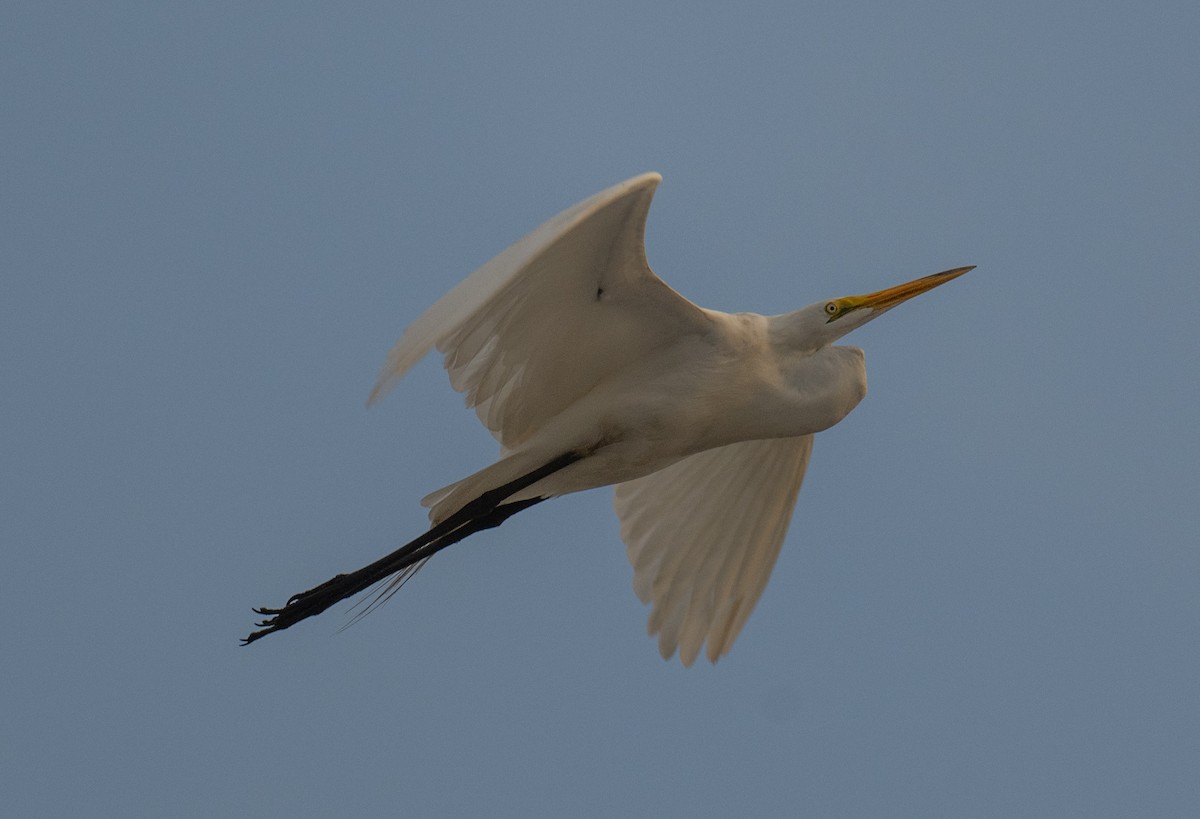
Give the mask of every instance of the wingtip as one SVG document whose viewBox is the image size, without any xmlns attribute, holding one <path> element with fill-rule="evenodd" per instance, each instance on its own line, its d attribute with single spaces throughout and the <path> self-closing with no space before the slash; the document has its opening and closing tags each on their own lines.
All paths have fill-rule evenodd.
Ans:
<svg viewBox="0 0 1200 819">
<path fill-rule="evenodd" d="M 661 174 L 654 171 L 647 171 L 629 178 L 614 185 L 596 196 L 597 199 L 618 191 L 639 190 L 654 190 L 662 180 Z"/>
<path fill-rule="evenodd" d="M 382 401 L 385 396 L 392 391 L 414 362 L 403 360 L 389 352 L 389 360 L 380 373 L 366 401 L 366 407 L 370 408 Z M 403 336 L 396 346 L 398 346 L 405 341 Z"/>
<path fill-rule="evenodd" d="M 640 187 L 650 186 L 655 187 L 662 182 L 662 175 L 654 171 L 648 171 L 634 177 L 629 182 Z"/>
</svg>

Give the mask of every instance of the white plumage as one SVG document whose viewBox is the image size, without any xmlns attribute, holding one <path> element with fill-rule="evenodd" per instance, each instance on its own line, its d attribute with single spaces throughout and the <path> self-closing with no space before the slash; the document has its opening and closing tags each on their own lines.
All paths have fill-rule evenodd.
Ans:
<svg viewBox="0 0 1200 819">
<path fill-rule="evenodd" d="M 875 293 L 823 302 L 779 316 L 722 313 L 698 307 L 667 286 L 648 268 L 643 243 L 647 212 L 660 177 L 650 172 L 610 188 L 556 216 L 476 271 L 412 323 L 390 353 L 369 401 L 374 403 L 434 346 L 443 354 L 450 381 L 502 445 L 499 461 L 422 499 L 430 508 L 431 530 L 383 560 L 294 597 L 248 639 L 289 626 L 384 576 L 409 577 L 432 553 L 541 499 L 605 485 L 616 485 L 615 503 L 640 599 L 653 605 L 649 626 L 665 659 L 677 650 L 689 666 L 705 643 L 711 662 L 727 653 L 763 591 L 782 544 L 812 448 L 813 435 L 841 420 L 866 394 L 866 377 L 861 350 L 831 345 L 834 340 L 899 303 L 970 270 L 962 267 Z"/>
</svg>

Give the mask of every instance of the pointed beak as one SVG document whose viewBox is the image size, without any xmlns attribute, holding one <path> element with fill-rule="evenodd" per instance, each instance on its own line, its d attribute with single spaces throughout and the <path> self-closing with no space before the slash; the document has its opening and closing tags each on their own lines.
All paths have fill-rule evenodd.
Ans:
<svg viewBox="0 0 1200 819">
<path fill-rule="evenodd" d="M 945 271 L 917 279 L 907 283 L 869 294 L 852 298 L 855 308 L 868 307 L 876 311 L 883 311 L 930 290 L 973 270 L 975 266 L 966 266 Z"/>
</svg>

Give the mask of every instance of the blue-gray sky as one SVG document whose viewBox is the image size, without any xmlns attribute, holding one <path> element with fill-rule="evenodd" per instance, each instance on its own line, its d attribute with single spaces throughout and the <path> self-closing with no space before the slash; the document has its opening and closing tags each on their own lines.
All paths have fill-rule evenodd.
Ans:
<svg viewBox="0 0 1200 819">
<path fill-rule="evenodd" d="M 1200 8 L 1194 3 L 441 3 L 42 3 L 0 11 L 0 503 L 0 702 L 0 792 L 11 815 L 816 816 L 1192 816 L 1200 812 L 1200 485 L 1196 420 L 1200 235 Z M 677 290 L 709 308 L 776 312 L 969 263 L 977 271 L 899 309 L 846 340 L 866 348 L 871 392 L 849 419 L 821 436 L 775 576 L 731 654 L 715 667 L 662 662 L 648 637 L 606 490 L 549 502 L 438 557 L 386 607 L 342 634 L 346 606 L 243 650 L 251 610 L 374 559 L 424 528 L 420 496 L 489 462 L 496 449 L 430 358 L 378 409 L 362 406 L 386 351 L 410 320 L 478 265 L 564 206 L 647 169 L 664 173 L 647 230 L 650 264 Z"/>
</svg>

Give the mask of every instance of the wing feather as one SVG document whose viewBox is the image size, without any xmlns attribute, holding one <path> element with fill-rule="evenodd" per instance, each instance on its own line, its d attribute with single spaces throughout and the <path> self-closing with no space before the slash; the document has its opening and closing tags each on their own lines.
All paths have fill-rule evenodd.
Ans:
<svg viewBox="0 0 1200 819">
<path fill-rule="evenodd" d="M 408 328 L 392 350 L 368 401 L 378 401 L 419 359 L 436 346 L 442 353 L 453 388 L 465 394 L 466 402 L 507 449 L 518 447 L 544 424 L 609 375 L 684 334 L 706 330 L 709 321 L 703 311 L 668 287 L 648 268 L 644 248 L 645 220 L 660 175 L 650 172 L 614 186 L 559 214 L 488 262 L 432 306 Z"/>
<path fill-rule="evenodd" d="M 689 666 L 707 641 L 707 657 L 714 662 L 728 651 L 763 591 L 781 547 L 810 456 L 813 435 L 792 438 L 755 440 L 732 444 L 693 455 L 651 475 L 617 485 L 614 502 L 634 573 L 634 588 L 640 599 L 653 605 L 647 630 L 659 636 L 660 653 L 668 659 L 678 648 L 682 662 Z"/>
</svg>

